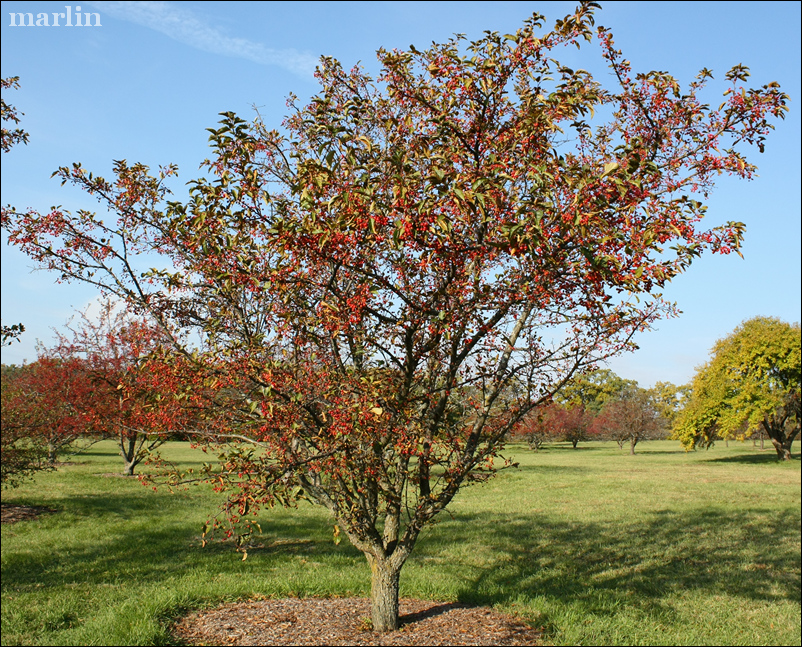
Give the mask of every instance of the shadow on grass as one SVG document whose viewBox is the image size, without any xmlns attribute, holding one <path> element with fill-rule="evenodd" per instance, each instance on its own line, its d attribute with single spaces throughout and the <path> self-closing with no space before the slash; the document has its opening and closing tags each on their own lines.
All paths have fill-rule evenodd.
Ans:
<svg viewBox="0 0 802 647">
<path fill-rule="evenodd" d="M 421 541 L 412 559 L 432 558 L 451 538 L 459 536 L 461 542 L 476 543 L 485 555 L 499 555 L 479 566 L 462 564 L 459 574 L 448 564 L 441 566 L 466 583 L 456 598 L 461 602 L 475 604 L 495 604 L 542 596 L 568 601 L 588 614 L 614 616 L 622 605 L 635 606 L 654 617 L 673 612 L 667 598 L 690 591 L 702 592 L 710 600 L 721 594 L 745 597 L 758 603 L 781 600 L 798 602 L 800 586 L 800 555 L 795 549 L 799 539 L 799 523 L 781 511 L 752 509 L 744 512 L 701 511 L 682 514 L 666 510 L 652 514 L 648 521 L 604 523 L 568 523 L 540 514 L 505 516 L 476 516 L 463 514 L 436 527 L 428 541 Z M 548 624 L 547 617 L 537 620 Z"/>
<path fill-rule="evenodd" d="M 639 443 L 636 447 L 636 455 L 640 454 L 647 455 L 666 455 L 677 456 L 686 454 L 684 449 L 669 450 L 657 449 L 651 449 L 648 444 L 643 446 Z M 624 453 L 629 454 L 629 448 L 625 447 L 621 452 Z"/>
<path fill-rule="evenodd" d="M 248 547 L 248 565 L 243 564 L 233 541 L 219 541 L 226 533 L 220 532 L 203 547 L 201 542 L 202 522 L 185 520 L 186 501 L 177 501 L 175 495 L 145 492 L 145 495 L 107 494 L 87 495 L 60 500 L 62 515 L 52 515 L 49 531 L 57 534 L 62 527 L 71 537 L 63 544 L 54 544 L 48 553 L 26 551 L 6 552 L 3 557 L 2 591 L 23 591 L 37 587 L 57 587 L 80 584 L 107 585 L 134 578 L 138 583 L 159 582 L 170 576 L 180 576 L 189 569 L 198 568 L 217 574 L 238 574 L 253 568 L 273 568 L 295 555 L 325 560 L 364 559 L 359 551 L 345 542 L 338 546 L 333 543 L 330 523 L 307 513 L 272 520 L 268 511 L 259 521 L 264 533 L 253 538 L 253 545 Z M 207 507 L 210 516 L 219 510 L 205 498 L 200 505 Z"/>
<path fill-rule="evenodd" d="M 741 454 L 723 457 L 705 459 L 705 462 L 715 463 L 736 464 L 776 464 L 780 462 L 776 452 L 773 448 L 765 450 L 759 454 Z M 798 455 L 792 455 L 791 460 L 797 462 L 801 460 L 802 456 Z"/>
<path fill-rule="evenodd" d="M 719 595 L 740 596 L 759 604 L 781 600 L 798 601 L 800 587 L 799 514 L 767 509 L 752 508 L 736 511 L 709 509 L 681 512 L 663 510 L 622 522 L 569 522 L 546 513 L 512 514 L 470 514 L 461 512 L 426 531 L 409 561 L 425 568 L 432 578 L 451 576 L 462 583 L 456 598 L 460 603 L 490 605 L 544 597 L 568 602 L 585 615 L 615 616 L 623 605 L 637 608 L 657 621 L 665 614 L 672 614 L 671 598 L 693 590 L 712 600 Z M 74 533 L 63 542 L 53 541 L 49 551 L 7 551 L 3 556 L 2 591 L 25 592 L 37 587 L 60 587 L 75 584 L 100 586 L 130 579 L 140 583 L 158 583 L 194 568 L 213 575 L 236 575 L 276 568 L 292 569 L 289 558 L 313 556 L 335 569 L 347 562 L 365 568 L 363 555 L 345 541 L 335 546 L 330 521 L 304 511 L 272 515 L 268 511 L 259 519 L 264 533 L 254 538 L 246 563 L 233 553 L 232 543 L 200 545 L 200 523 L 185 518 L 186 500 L 175 495 L 145 491 L 137 494 L 123 492 L 78 496 L 60 500 L 69 523 L 48 517 L 49 532 Z M 456 544 L 467 547 L 466 557 L 448 558 L 448 549 Z M 199 497 L 199 503 L 214 513 L 214 504 Z M 438 558 L 438 566 L 423 565 L 431 558 Z M 544 616 L 537 621 L 547 627 L 552 620 Z"/>
<path fill-rule="evenodd" d="M 537 454 L 538 452 L 547 453 L 556 453 L 569 452 L 579 453 L 598 452 L 603 450 L 604 448 L 587 443 L 581 443 L 575 448 L 568 444 L 544 444 L 540 450 L 527 450 Z"/>
<path fill-rule="evenodd" d="M 519 455 L 525 452 L 536 456 L 540 453 L 544 455 L 554 454 L 565 455 L 578 455 L 597 454 L 606 458 L 612 456 L 629 456 L 630 448 L 628 443 L 622 448 L 614 448 L 609 445 L 587 443 L 580 443 L 575 449 L 569 444 L 545 445 L 539 450 L 534 450 L 521 446 L 514 447 L 512 452 L 508 446 L 504 454 Z M 649 442 L 636 444 L 636 455 L 681 455 L 687 453 L 682 448 L 672 449 L 653 449 Z"/>
</svg>

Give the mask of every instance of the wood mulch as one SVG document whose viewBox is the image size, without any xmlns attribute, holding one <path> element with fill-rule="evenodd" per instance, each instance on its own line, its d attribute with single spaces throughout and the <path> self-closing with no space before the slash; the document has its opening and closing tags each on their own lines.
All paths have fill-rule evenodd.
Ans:
<svg viewBox="0 0 802 647">
<path fill-rule="evenodd" d="M 375 634 L 370 627 L 370 601 L 365 598 L 287 598 L 258 600 L 228 604 L 188 615 L 173 625 L 173 637 L 183 644 L 196 645 L 464 645 L 513 646 L 537 645 L 541 643 L 541 631 L 531 628 L 512 616 L 500 613 L 486 607 L 472 607 L 467 605 L 408 599 L 400 600 L 401 629 L 385 634 Z"/>
<path fill-rule="evenodd" d="M 3 524 L 9 524 L 27 520 L 33 520 L 44 514 L 48 514 L 57 512 L 57 510 L 52 508 L 41 506 L 32 506 L 3 503 L 0 506 L 0 522 Z"/>
</svg>

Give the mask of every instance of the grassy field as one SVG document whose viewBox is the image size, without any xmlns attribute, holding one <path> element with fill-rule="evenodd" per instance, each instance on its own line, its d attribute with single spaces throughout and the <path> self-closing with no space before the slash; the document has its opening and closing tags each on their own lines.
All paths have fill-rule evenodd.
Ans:
<svg viewBox="0 0 802 647">
<path fill-rule="evenodd" d="M 425 531 L 402 575 L 401 596 L 496 606 L 544 629 L 548 644 L 800 645 L 800 464 L 797 444 L 793 462 L 778 464 L 774 450 L 758 451 L 749 443 L 686 454 L 668 441 L 641 444 L 635 457 L 611 444 L 553 445 L 535 454 L 522 447 L 509 448 L 521 465 L 460 493 L 441 522 Z M 334 545 L 331 520 L 318 508 L 267 511 L 261 517 L 262 534 L 244 562 L 229 543 L 200 547 L 200 527 L 218 505 L 220 496 L 200 487 L 180 494 L 149 490 L 134 480 L 107 476 L 123 467 L 111 444 L 100 444 L 70 465 L 3 495 L 3 502 L 52 507 L 58 512 L 2 528 L 2 643 L 55 645 L 168 644 L 170 620 L 192 609 L 255 596 L 367 596 L 370 576 L 363 556 L 346 542 Z M 185 462 L 202 459 L 177 443 L 170 454 Z"/>
</svg>

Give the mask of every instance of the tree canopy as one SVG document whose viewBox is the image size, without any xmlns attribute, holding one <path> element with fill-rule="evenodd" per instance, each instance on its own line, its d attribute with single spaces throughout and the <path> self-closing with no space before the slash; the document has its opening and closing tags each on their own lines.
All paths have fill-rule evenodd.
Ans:
<svg viewBox="0 0 802 647">
<path fill-rule="evenodd" d="M 577 376 L 564 386 L 558 396 L 560 401 L 572 407 L 581 407 L 594 414 L 598 414 L 607 403 L 621 398 L 628 389 L 637 388 L 637 381 L 622 378 L 609 369 L 596 369 Z"/>
<path fill-rule="evenodd" d="M 111 181 L 88 173 L 78 163 L 55 174 L 97 197 L 110 214 L 3 211 L 12 243 L 64 279 L 86 281 L 124 298 L 160 326 L 192 372 L 184 389 L 216 391 L 218 432 L 207 439 L 225 441 L 222 468 L 208 477 L 230 492 L 239 514 L 302 496 L 326 507 L 372 567 L 373 627 L 380 632 L 398 627 L 398 576 L 422 529 L 444 509 L 462 486 L 492 474 L 506 433 L 531 410 L 550 399 L 572 375 L 632 346 L 631 335 L 674 311 L 658 291 L 703 252 L 737 253 L 744 232 L 741 222 L 705 230 L 701 201 L 722 172 L 749 179 L 756 168 L 739 152 L 747 144 L 760 146 L 787 101 L 775 83 L 754 90 L 743 86 L 749 72 L 741 65 L 729 71 L 723 105 L 713 110 L 700 98 L 711 75 L 706 69 L 685 90 L 666 72 L 634 73 L 605 28 L 593 29 L 595 3 L 585 2 L 548 32 L 536 13 L 515 34 L 490 33 L 471 43 L 461 36 L 428 49 L 377 53 L 383 70 L 377 79 L 325 57 L 316 73 L 322 89 L 306 106 L 293 99 L 282 131 L 226 113 L 210 137 L 213 153 L 205 165 L 207 175 L 191 182 L 188 201 L 172 200 L 166 185 L 176 169 L 169 165 L 153 176 L 145 165 L 117 161 Z M 558 50 L 596 41 L 612 73 L 610 86 L 556 61 Z M 162 269 L 151 269 L 157 256 L 167 259 Z"/>
<path fill-rule="evenodd" d="M 771 440 L 780 459 L 790 460 L 791 445 L 800 432 L 800 401 L 802 356 L 800 349 L 802 342 L 799 324 L 789 324 L 773 317 L 756 317 L 742 323 L 729 335 L 716 343 L 711 351 L 711 359 L 698 369 L 692 383 L 692 392 L 688 404 L 680 414 L 675 427 L 675 435 L 688 450 L 700 446 L 710 446 L 718 438 L 746 438 L 762 427 Z"/>
</svg>

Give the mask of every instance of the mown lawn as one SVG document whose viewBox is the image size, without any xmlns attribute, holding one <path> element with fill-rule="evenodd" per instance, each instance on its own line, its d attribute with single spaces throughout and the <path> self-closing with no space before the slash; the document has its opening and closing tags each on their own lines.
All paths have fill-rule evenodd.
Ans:
<svg viewBox="0 0 802 647">
<path fill-rule="evenodd" d="M 521 463 L 486 484 L 464 489 L 438 524 L 425 531 L 402 575 L 402 596 L 490 605 L 515 614 L 544 629 L 548 644 L 662 644 L 799 645 L 801 576 L 800 463 L 797 444 L 793 462 L 779 464 L 772 449 L 761 452 L 749 443 L 686 454 L 669 441 L 642 444 L 633 458 L 613 444 L 554 445 L 535 453 L 517 445 L 507 451 Z M 58 472 L 40 475 L 34 482 L 3 493 L 2 502 L 53 507 L 56 513 L 2 527 L 2 644 L 167 644 L 170 620 L 191 609 L 254 596 L 367 596 L 370 576 L 363 556 L 346 542 L 334 544 L 332 523 L 323 511 L 303 504 L 298 510 L 269 510 L 261 516 L 262 531 L 244 562 L 229 543 L 200 547 L 201 526 L 220 504 L 220 496 L 202 487 L 175 494 L 147 489 L 134 480 L 107 476 L 123 467 L 111 444 L 102 443 Z M 184 445 L 174 444 L 168 451 L 177 461 L 204 461 Z"/>
</svg>

